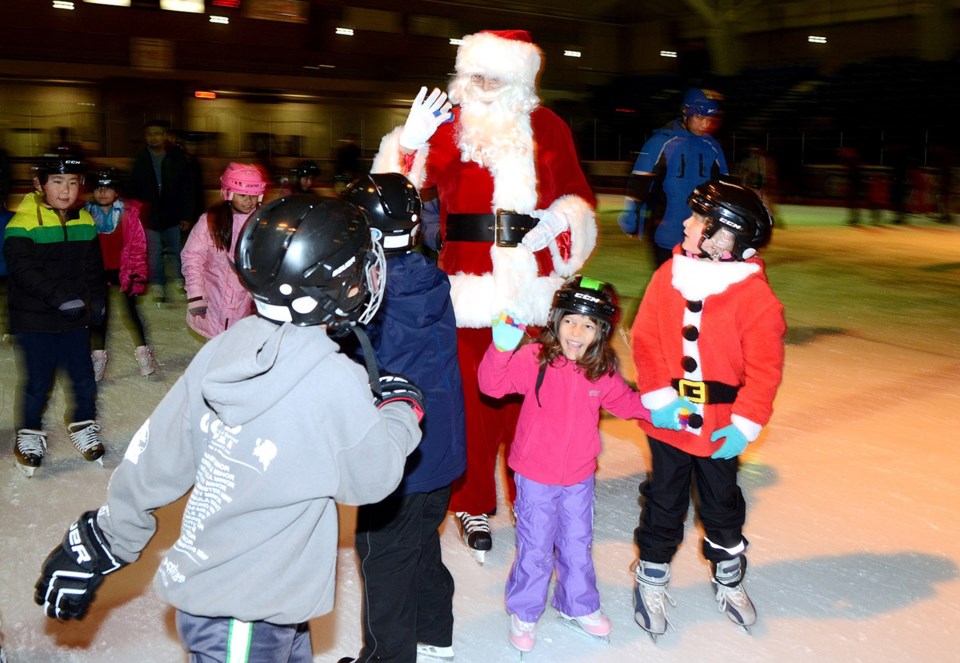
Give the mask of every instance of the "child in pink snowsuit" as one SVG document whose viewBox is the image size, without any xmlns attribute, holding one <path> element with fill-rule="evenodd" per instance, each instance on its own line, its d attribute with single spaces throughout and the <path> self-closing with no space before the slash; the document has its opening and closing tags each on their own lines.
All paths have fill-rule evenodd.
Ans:
<svg viewBox="0 0 960 663">
<path fill-rule="evenodd" d="M 523 326 L 505 312 L 493 321 L 493 343 L 487 350 L 479 367 L 478 380 L 482 393 L 498 398 L 515 392 L 525 396 L 507 464 L 515 471 L 516 557 L 506 584 L 506 607 L 511 619 L 508 638 L 521 653 L 533 649 L 537 622 L 545 608 L 550 579 L 556 567 L 557 582 L 553 604 L 561 616 L 594 637 L 606 637 L 610 631 L 610 623 L 601 610 L 592 555 L 594 478 L 601 443 L 598 428 L 601 407 L 619 417 L 649 419 L 649 412 L 620 375 L 617 358 L 608 340 L 618 314 L 612 287 L 582 276 L 573 276 L 556 292 L 548 322 L 536 342 L 517 347 L 523 337 Z"/>
<path fill-rule="evenodd" d="M 266 188 L 266 182 L 260 170 L 255 165 L 230 163 L 221 177 L 223 202 L 213 207 L 202 215 L 192 229 L 181 254 L 182 268 L 187 295 L 187 325 L 205 338 L 212 338 L 241 319 L 253 313 L 253 300 L 248 291 L 241 285 L 235 269 L 233 248 L 245 222 L 259 206 Z"/>
</svg>

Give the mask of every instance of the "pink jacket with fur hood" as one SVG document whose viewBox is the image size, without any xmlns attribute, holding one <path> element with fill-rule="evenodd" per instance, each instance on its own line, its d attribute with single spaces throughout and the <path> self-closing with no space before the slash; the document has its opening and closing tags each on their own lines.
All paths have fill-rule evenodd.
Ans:
<svg viewBox="0 0 960 663">
<path fill-rule="evenodd" d="M 212 338 L 238 321 L 254 312 L 253 300 L 249 293 L 241 284 L 234 266 L 234 251 L 242 226 L 251 214 L 242 215 L 234 212 L 231 246 L 229 251 L 221 251 L 217 249 L 208 229 L 207 213 L 202 214 L 192 230 L 181 253 L 182 267 L 188 301 L 199 297 L 207 303 L 207 310 L 205 316 L 193 315 L 188 311 L 185 319 L 189 327 L 206 338 Z"/>
</svg>

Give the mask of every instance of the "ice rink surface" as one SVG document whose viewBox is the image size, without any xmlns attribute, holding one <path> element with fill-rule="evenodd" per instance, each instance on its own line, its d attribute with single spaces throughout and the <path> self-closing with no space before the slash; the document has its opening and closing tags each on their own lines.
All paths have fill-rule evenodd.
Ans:
<svg viewBox="0 0 960 663">
<path fill-rule="evenodd" d="M 960 625 L 960 445 L 951 423 L 960 406 L 960 229 L 914 216 L 909 226 L 847 227 L 844 210 L 784 206 L 767 258 L 770 282 L 784 303 L 789 326 L 785 372 L 771 424 L 744 455 L 740 478 L 748 504 L 749 569 L 746 584 L 761 617 L 749 637 L 717 610 L 694 519 L 688 517 L 686 541 L 674 561 L 670 592 L 679 604 L 668 613 L 674 626 L 654 645 L 632 620 L 632 566 L 637 556 L 631 537 L 638 518 L 637 488 L 648 467 L 647 443 L 635 424 L 605 417 L 602 424 L 604 447 L 597 481 L 595 556 L 603 607 L 614 625 L 609 644 L 596 642 L 562 625 L 550 607 L 541 618 L 537 648 L 523 659 L 530 662 L 717 661 L 956 661 Z M 65 395 L 58 381 L 46 419 L 50 445 L 41 473 L 28 480 L 14 466 L 11 446 L 17 376 L 14 348 L 7 340 L 0 347 L 0 615 L 9 662 L 164 663 L 187 660 L 173 629 L 172 610 L 158 600 L 150 584 L 162 553 L 176 538 L 182 501 L 157 511 L 160 529 L 139 562 L 106 579 L 86 621 L 61 624 L 45 618 L 31 599 L 40 564 L 80 512 L 100 506 L 126 443 L 201 345 L 185 331 L 183 301 L 158 307 L 145 301 L 146 322 L 163 374 L 146 380 L 137 373 L 129 334 L 115 315 L 109 343 L 110 360 L 98 401 L 107 447 L 106 468 L 84 462 L 70 444 L 63 422 Z M 520 660 L 507 641 L 502 589 L 513 557 L 513 531 L 504 504 L 492 520 L 494 547 L 481 568 L 461 543 L 449 518 L 443 531 L 444 557 L 456 580 L 454 645 L 457 663 L 489 663 Z M 336 612 L 311 622 L 315 662 L 331 662 L 360 651 L 360 582 L 352 544 L 353 508 L 343 508 Z M 620 234 L 615 225 L 617 199 L 605 198 L 600 247 L 585 273 L 615 283 L 621 291 L 627 326 L 649 275 L 646 247 Z M 629 350 L 617 338 L 629 377 Z"/>
</svg>

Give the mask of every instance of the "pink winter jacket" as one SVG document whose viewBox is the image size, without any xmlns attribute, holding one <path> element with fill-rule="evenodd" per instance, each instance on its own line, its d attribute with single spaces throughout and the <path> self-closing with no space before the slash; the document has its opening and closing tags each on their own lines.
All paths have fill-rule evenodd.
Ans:
<svg viewBox="0 0 960 663">
<path fill-rule="evenodd" d="M 126 199 L 122 201 L 123 211 L 118 224 L 112 233 L 100 233 L 101 251 L 103 255 L 106 269 L 117 269 L 116 262 L 112 265 L 107 264 L 111 259 L 119 261 L 119 285 L 122 292 L 133 295 L 142 295 L 146 289 L 147 265 L 147 254 L 146 239 L 140 216 L 142 205 L 138 200 Z M 94 215 L 96 204 L 88 203 L 85 208 Z M 113 235 L 120 232 L 118 256 L 115 241 Z M 115 202 L 114 209 L 120 204 Z M 107 255 L 112 252 L 112 256 Z"/>
<path fill-rule="evenodd" d="M 206 316 L 193 315 L 188 311 L 186 317 L 187 324 L 195 331 L 207 338 L 212 338 L 241 319 L 252 314 L 254 310 L 253 301 L 249 293 L 241 284 L 233 263 L 234 251 L 243 223 L 251 216 L 234 213 L 231 247 L 227 252 L 217 250 L 208 230 L 207 213 L 203 213 L 193 227 L 181 254 L 183 274 L 188 301 L 199 297 L 207 302 Z"/>
<path fill-rule="evenodd" d="M 601 447 L 599 428 L 600 409 L 604 409 L 620 418 L 638 418 L 649 422 L 650 412 L 640 403 L 640 396 L 627 385 L 620 374 L 605 375 L 594 382 L 589 381 L 575 363 L 560 359 L 547 368 L 538 396 L 536 390 L 539 367 L 538 356 L 541 344 L 530 343 L 513 352 L 500 352 L 492 343 L 487 349 L 478 370 L 479 387 L 484 394 L 497 398 L 516 392 L 524 397 L 508 460 L 509 467 L 527 478 L 543 484 L 569 486 L 581 482 L 595 472 Z"/>
</svg>

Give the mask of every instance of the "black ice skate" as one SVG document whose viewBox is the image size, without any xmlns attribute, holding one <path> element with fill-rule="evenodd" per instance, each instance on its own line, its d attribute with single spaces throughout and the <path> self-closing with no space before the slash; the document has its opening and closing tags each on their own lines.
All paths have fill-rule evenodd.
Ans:
<svg viewBox="0 0 960 663">
<path fill-rule="evenodd" d="M 106 451 L 99 435 L 100 427 L 93 419 L 80 422 L 74 422 L 68 425 L 71 440 L 75 447 L 83 456 L 87 461 L 96 461 L 103 467 L 103 462 L 102 457 Z"/>
<path fill-rule="evenodd" d="M 742 585 L 743 576 L 741 558 L 737 558 L 720 562 L 716 565 L 713 580 L 720 611 L 725 613 L 729 619 L 742 628 L 748 634 L 752 634 L 750 627 L 756 622 L 757 616 L 754 605 Z"/>
<path fill-rule="evenodd" d="M 666 615 L 664 600 L 676 607 L 676 601 L 665 591 L 670 579 L 670 565 L 665 563 L 656 563 L 639 560 L 636 569 L 636 583 L 634 595 L 635 611 L 635 622 L 649 634 L 655 644 L 657 637 L 665 633 L 669 622 Z"/>
<path fill-rule="evenodd" d="M 27 429 L 21 429 L 17 431 L 17 436 L 14 446 L 14 453 L 18 468 L 28 477 L 32 477 L 36 471 L 40 469 L 47 445 L 46 434 L 43 430 Z"/>
<path fill-rule="evenodd" d="M 472 552 L 478 563 L 483 564 L 485 560 L 485 552 L 492 549 L 492 539 L 487 514 L 475 515 L 464 512 L 456 512 L 456 517 L 462 540 Z"/>
</svg>

